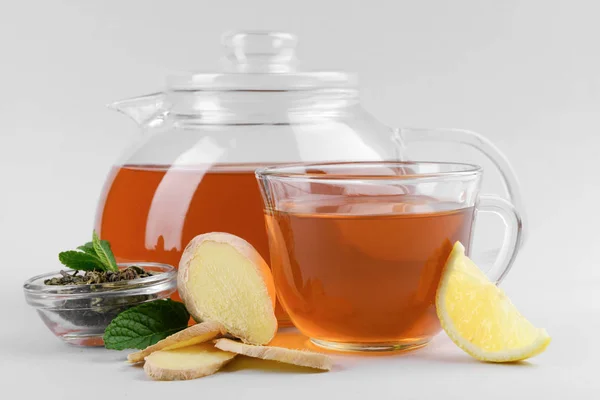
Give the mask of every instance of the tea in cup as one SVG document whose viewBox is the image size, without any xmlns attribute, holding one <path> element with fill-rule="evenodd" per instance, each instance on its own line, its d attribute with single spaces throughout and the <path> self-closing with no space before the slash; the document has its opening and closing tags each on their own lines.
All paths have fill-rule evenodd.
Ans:
<svg viewBox="0 0 600 400">
<path fill-rule="evenodd" d="M 510 203 L 498 197 L 479 196 L 482 169 L 475 165 L 443 163 L 359 162 L 280 166 L 260 169 L 257 174 L 265 204 L 265 216 L 271 256 L 271 265 L 279 300 L 297 328 L 319 346 L 341 350 L 387 350 L 415 348 L 425 344 L 442 329 L 435 311 L 435 295 L 446 260 L 455 242 L 460 241 L 469 251 L 476 212 L 492 211 L 510 222 L 502 251 L 491 273 L 497 281 L 507 273 L 518 248 L 519 216 Z"/>
</svg>

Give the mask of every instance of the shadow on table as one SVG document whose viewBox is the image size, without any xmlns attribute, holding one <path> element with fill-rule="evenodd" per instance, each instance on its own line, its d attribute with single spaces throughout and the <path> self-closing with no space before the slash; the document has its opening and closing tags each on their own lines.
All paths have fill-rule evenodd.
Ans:
<svg viewBox="0 0 600 400">
<path fill-rule="evenodd" d="M 302 349 L 319 352 L 333 356 L 346 357 L 351 357 L 355 359 L 363 358 L 384 357 L 401 357 L 414 362 L 424 361 L 429 362 L 435 362 L 453 364 L 466 364 L 501 365 L 505 367 L 535 367 L 535 365 L 527 361 L 516 362 L 512 363 L 486 363 L 475 359 L 461 350 L 443 334 L 438 335 L 426 346 L 412 350 L 402 351 L 360 352 L 348 351 L 344 352 L 325 349 L 314 344 L 305 336 L 293 328 L 287 328 L 280 331 L 269 345 L 297 349 Z"/>
</svg>

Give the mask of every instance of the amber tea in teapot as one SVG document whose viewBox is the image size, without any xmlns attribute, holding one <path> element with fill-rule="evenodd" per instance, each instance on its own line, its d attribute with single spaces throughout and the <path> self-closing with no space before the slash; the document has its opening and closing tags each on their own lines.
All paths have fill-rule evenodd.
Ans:
<svg viewBox="0 0 600 400">
<path fill-rule="evenodd" d="M 96 230 L 102 233 L 102 237 L 110 238 L 112 248 L 119 262 L 130 262 L 140 260 L 151 260 L 177 266 L 183 250 L 192 238 L 201 233 L 217 231 L 232 233 L 243 238 L 252 244 L 266 261 L 270 259 L 261 196 L 254 173 L 257 165 L 235 165 L 168 167 L 156 165 L 125 165 L 114 168 L 107 183 L 96 221 Z M 276 310 L 279 319 L 285 323 L 285 315 L 279 304 Z"/>
</svg>

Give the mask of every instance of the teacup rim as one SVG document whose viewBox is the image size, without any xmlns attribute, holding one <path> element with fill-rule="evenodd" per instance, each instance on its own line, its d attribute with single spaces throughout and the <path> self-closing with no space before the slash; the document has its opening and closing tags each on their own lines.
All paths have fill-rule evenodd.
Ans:
<svg viewBox="0 0 600 400">
<path fill-rule="evenodd" d="M 461 162 L 431 161 L 333 161 L 329 162 L 321 162 L 295 163 L 272 165 L 256 169 L 255 174 L 257 178 L 270 178 L 322 180 L 335 180 L 350 181 L 354 180 L 367 181 L 405 181 L 409 180 L 458 178 L 477 177 L 482 174 L 484 168 L 479 165 Z M 306 171 L 300 172 L 294 172 L 295 169 L 302 168 L 336 167 L 353 166 L 359 166 L 406 167 L 418 165 L 428 165 L 455 167 L 460 169 L 444 171 L 421 173 L 413 173 L 401 175 L 390 175 L 346 174 L 342 175 L 307 173 Z"/>
</svg>

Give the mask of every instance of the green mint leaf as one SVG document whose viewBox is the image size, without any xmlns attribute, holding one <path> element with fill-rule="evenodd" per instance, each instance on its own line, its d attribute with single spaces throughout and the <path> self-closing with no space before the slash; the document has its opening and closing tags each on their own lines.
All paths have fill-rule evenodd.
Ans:
<svg viewBox="0 0 600 400">
<path fill-rule="evenodd" d="M 81 246 L 80 246 L 76 248 L 88 254 L 95 256 L 97 256 L 97 254 L 94 248 L 93 243 L 94 242 L 87 242 L 87 243 Z"/>
<path fill-rule="evenodd" d="M 121 350 L 128 349 L 143 349 L 187 327 L 190 316 L 183 303 L 167 299 L 144 303 L 126 310 L 115 317 L 107 327 L 103 336 L 104 344 L 107 349 Z"/>
<path fill-rule="evenodd" d="M 93 247 L 100 261 L 104 264 L 107 271 L 111 271 L 118 272 L 118 267 L 116 261 L 111 249 L 109 242 L 104 240 L 100 240 L 95 231 L 93 233 Z"/>
<path fill-rule="evenodd" d="M 61 263 L 66 266 L 72 269 L 77 270 L 89 271 L 98 270 L 105 270 L 104 266 L 100 259 L 94 255 L 77 251 L 65 251 L 60 253 L 58 257 Z"/>
</svg>

